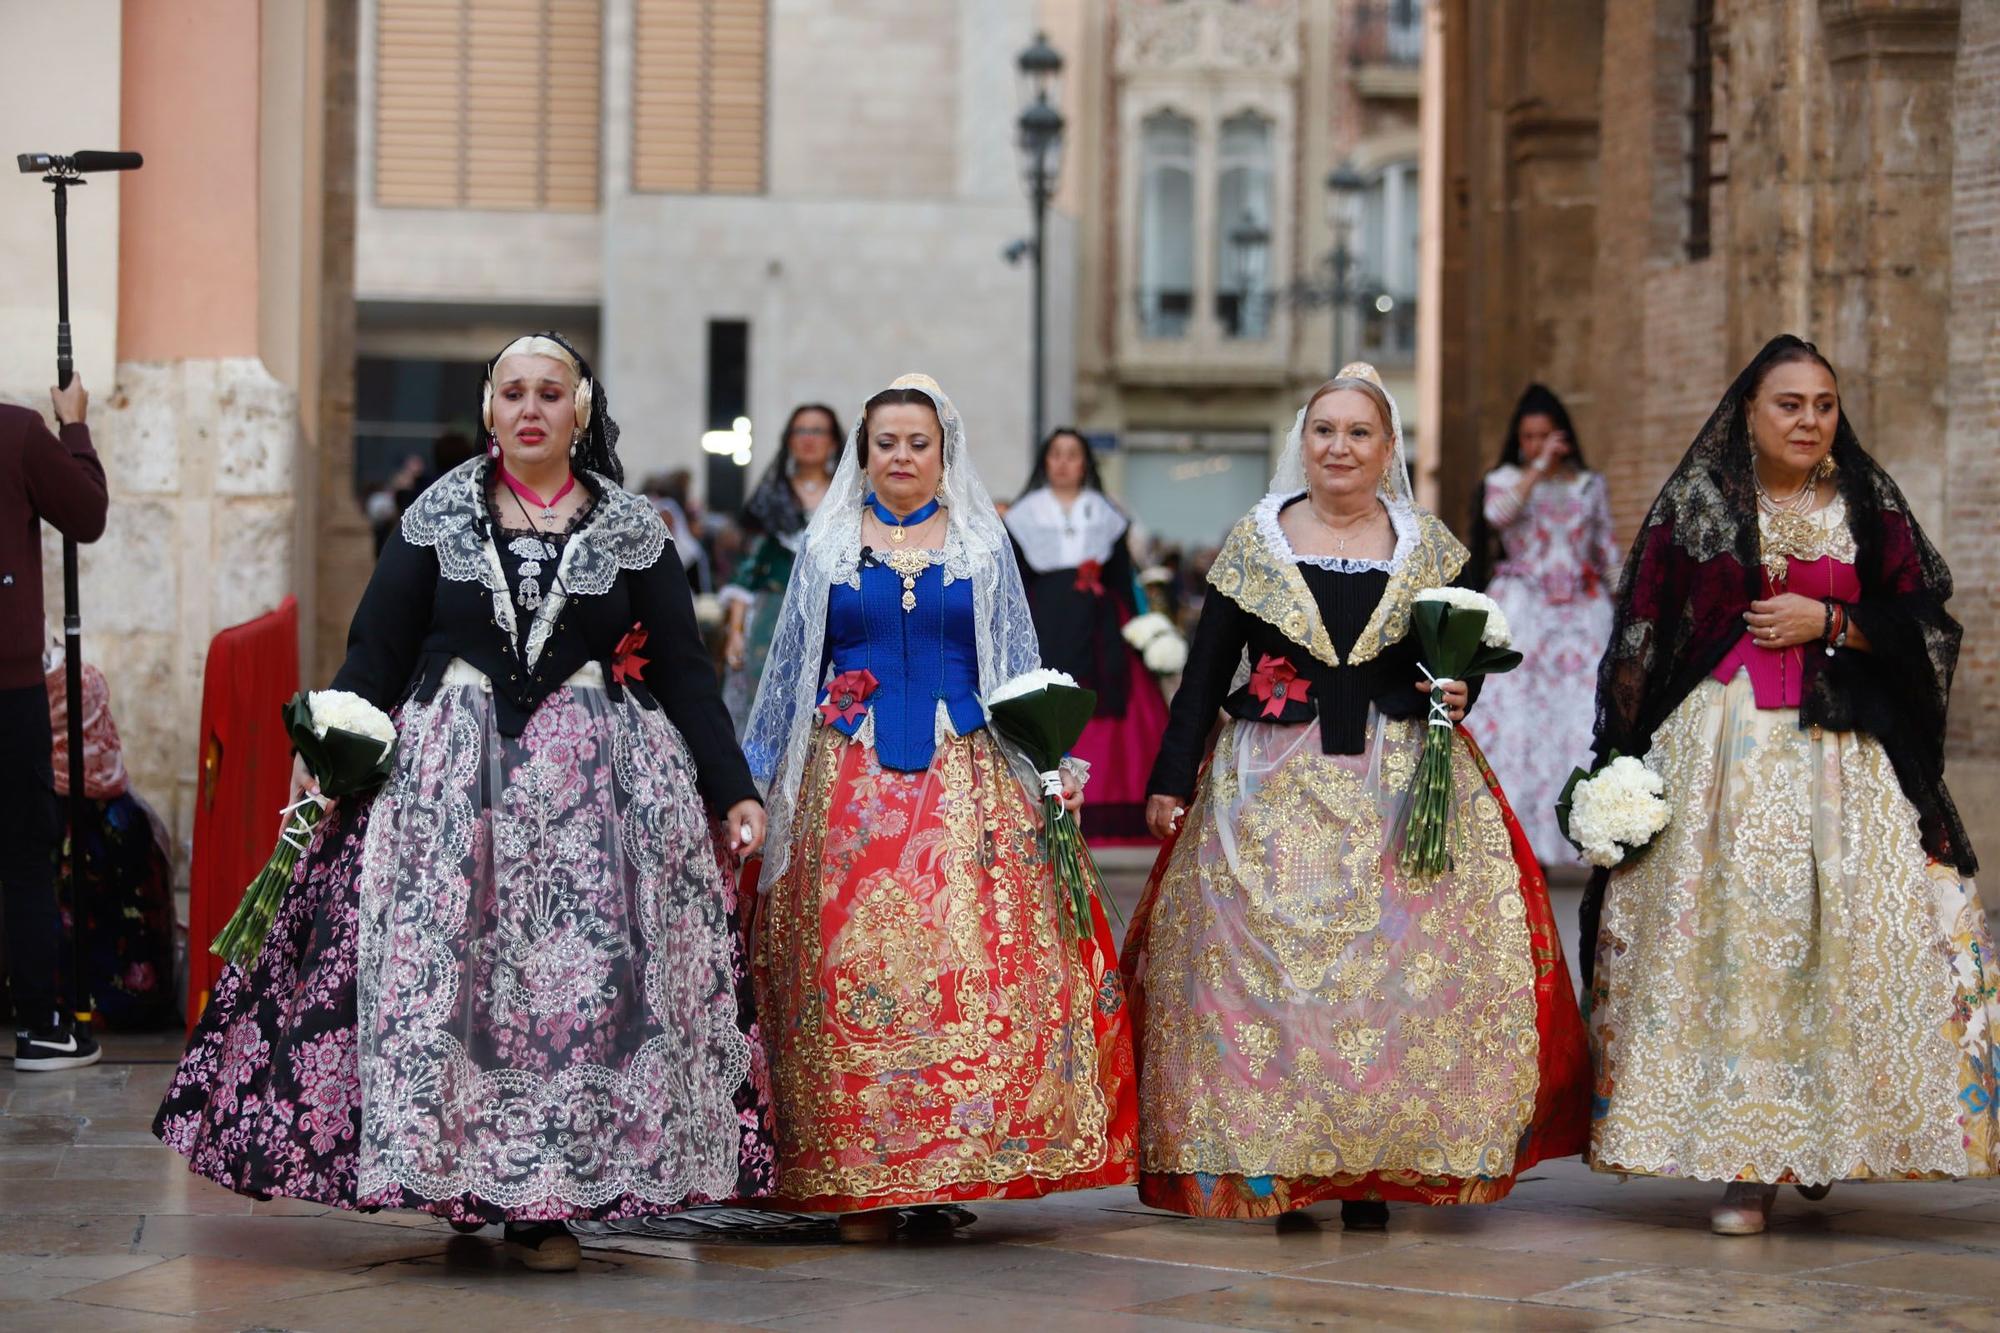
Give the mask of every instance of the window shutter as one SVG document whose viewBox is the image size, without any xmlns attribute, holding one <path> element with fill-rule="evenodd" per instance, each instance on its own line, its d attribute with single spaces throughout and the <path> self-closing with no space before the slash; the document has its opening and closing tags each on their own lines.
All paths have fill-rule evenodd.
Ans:
<svg viewBox="0 0 2000 1333">
<path fill-rule="evenodd" d="M 756 194 L 764 189 L 767 0 L 637 0 L 633 98 L 634 120 L 633 189 L 643 192 Z"/>
<path fill-rule="evenodd" d="M 376 199 L 382 206 L 589 211 L 598 205 L 601 0 L 379 0 L 377 14 Z"/>
</svg>

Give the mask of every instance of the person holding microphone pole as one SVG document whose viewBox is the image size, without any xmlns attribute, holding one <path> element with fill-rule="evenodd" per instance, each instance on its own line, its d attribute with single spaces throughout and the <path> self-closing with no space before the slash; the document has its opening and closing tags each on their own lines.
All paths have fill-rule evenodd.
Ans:
<svg viewBox="0 0 2000 1333">
<path fill-rule="evenodd" d="M 52 434 L 37 411 L 0 403 L 0 752 L 9 757 L 0 767 L 0 888 L 4 893 L 8 968 L 16 1014 L 15 1069 L 22 1071 L 62 1070 L 96 1063 L 101 1053 L 90 1033 L 58 1008 L 56 962 L 64 940 L 55 886 L 55 856 L 63 831 L 53 777 L 50 709 L 41 655 L 44 638 L 41 523 L 47 521 L 72 542 L 94 542 L 105 531 L 108 503 L 105 475 L 86 426 L 88 396 L 81 379 L 72 375 L 67 386 L 51 390 L 61 433 Z M 69 977 L 72 991 L 81 978 Z"/>
<path fill-rule="evenodd" d="M 0 903 L 4 903 L 8 965 L 16 1014 L 15 1069 L 30 1072 L 77 1068 L 96 1063 L 101 1051 L 89 1032 L 90 1003 L 82 960 L 83 910 L 73 897 L 67 1014 L 58 1007 L 56 963 L 64 935 L 55 892 L 54 859 L 62 837 L 62 819 L 54 788 L 49 701 L 41 656 L 44 634 L 40 523 L 47 520 L 63 535 L 67 698 L 80 699 L 82 682 L 76 543 L 96 541 L 105 529 L 108 505 L 105 474 L 85 425 L 89 395 L 73 371 L 68 292 L 67 190 L 84 185 L 84 173 L 135 170 L 144 164 L 139 153 L 86 151 L 70 155 L 27 153 L 17 155 L 17 169 L 53 187 L 57 272 L 57 386 L 51 392 L 61 435 L 52 435 L 36 411 L 0 403 L 0 754 L 9 758 L 0 768 Z M 71 708 L 68 747 L 73 829 L 83 802 L 81 708 Z"/>
</svg>

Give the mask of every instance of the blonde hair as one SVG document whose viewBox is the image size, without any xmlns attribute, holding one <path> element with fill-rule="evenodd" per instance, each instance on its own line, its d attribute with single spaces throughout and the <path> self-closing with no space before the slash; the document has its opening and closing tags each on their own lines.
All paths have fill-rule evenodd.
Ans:
<svg viewBox="0 0 2000 1333">
<path fill-rule="evenodd" d="M 568 369 L 572 382 L 576 430 L 580 434 L 588 428 L 594 397 L 594 383 L 583 374 L 582 368 L 574 354 L 560 342 L 542 335 L 526 335 L 511 342 L 494 359 L 483 386 L 482 399 L 482 422 L 488 431 L 493 430 L 492 403 L 493 389 L 492 374 L 507 357 L 520 355 L 544 357 L 557 361 Z"/>
<path fill-rule="evenodd" d="M 1306 405 L 1306 414 L 1310 416 L 1313 405 L 1330 393 L 1342 390 L 1355 390 L 1363 393 L 1376 405 L 1383 431 L 1392 431 L 1394 418 L 1387 395 L 1372 367 L 1360 362 L 1352 366 L 1344 367 L 1339 375 L 1326 381 L 1313 392 Z"/>
</svg>

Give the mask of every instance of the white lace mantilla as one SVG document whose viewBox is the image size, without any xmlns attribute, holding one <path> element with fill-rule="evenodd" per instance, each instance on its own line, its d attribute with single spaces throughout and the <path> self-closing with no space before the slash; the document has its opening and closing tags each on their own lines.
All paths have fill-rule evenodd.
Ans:
<svg viewBox="0 0 2000 1333">
<path fill-rule="evenodd" d="M 1294 499 L 1307 493 L 1299 490 L 1291 494 L 1267 494 L 1252 511 L 1259 531 L 1270 547 L 1295 562 L 1338 573 L 1393 572 L 1415 548 L 1419 539 L 1419 530 L 1414 510 L 1408 502 L 1384 497 L 1383 502 L 1388 514 L 1396 540 L 1391 556 L 1384 560 L 1350 558 L 1327 555 L 1303 555 L 1294 549 L 1279 519 L 1280 511 Z"/>
<path fill-rule="evenodd" d="M 526 657 L 531 666 L 538 658 L 569 596 L 593 596 L 605 593 L 624 569 L 648 569 L 659 560 L 670 534 L 651 504 L 598 473 L 585 474 L 599 499 L 584 523 L 568 536 L 549 591 L 537 609 L 529 630 Z M 422 494 L 403 515 L 400 531 L 411 545 L 435 549 L 441 577 L 451 581 L 480 583 L 492 596 L 496 619 L 518 647 L 519 637 L 513 603 L 494 541 L 484 530 L 483 459 L 475 458 L 452 469 Z"/>
</svg>

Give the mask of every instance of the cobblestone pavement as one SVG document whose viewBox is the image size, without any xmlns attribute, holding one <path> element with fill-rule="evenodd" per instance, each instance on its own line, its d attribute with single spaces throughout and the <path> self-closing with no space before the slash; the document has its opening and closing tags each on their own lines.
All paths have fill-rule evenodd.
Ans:
<svg viewBox="0 0 2000 1333">
<path fill-rule="evenodd" d="M 1839 1186 L 1820 1204 L 1784 1191 L 1769 1235 L 1716 1238 L 1705 1227 L 1717 1186 L 1596 1176 L 1572 1159 L 1535 1168 L 1504 1203 L 1487 1208 L 1395 1208 L 1387 1234 L 1343 1234 L 1334 1206 L 1311 1210 L 1319 1228 L 1277 1233 L 1271 1223 L 1193 1222 L 1143 1208 L 1129 1188 L 977 1207 L 978 1222 L 950 1239 L 871 1246 L 706 1244 L 642 1239 L 588 1240 L 580 1273 L 538 1276 L 504 1264 L 495 1231 L 465 1238 L 418 1214 L 353 1215 L 281 1201 L 255 1204 L 194 1178 L 148 1129 L 179 1048 L 173 1037 L 109 1039 L 107 1063 L 75 1074 L 0 1075 L 0 1328 L 30 1330 L 413 1330 L 813 1328 L 1027 1330 L 1394 1328 L 1651 1329 L 2000 1329 L 2000 1183 Z M 1116 895 L 1130 911 L 1142 874 L 1140 857 L 1109 858 Z"/>
</svg>

